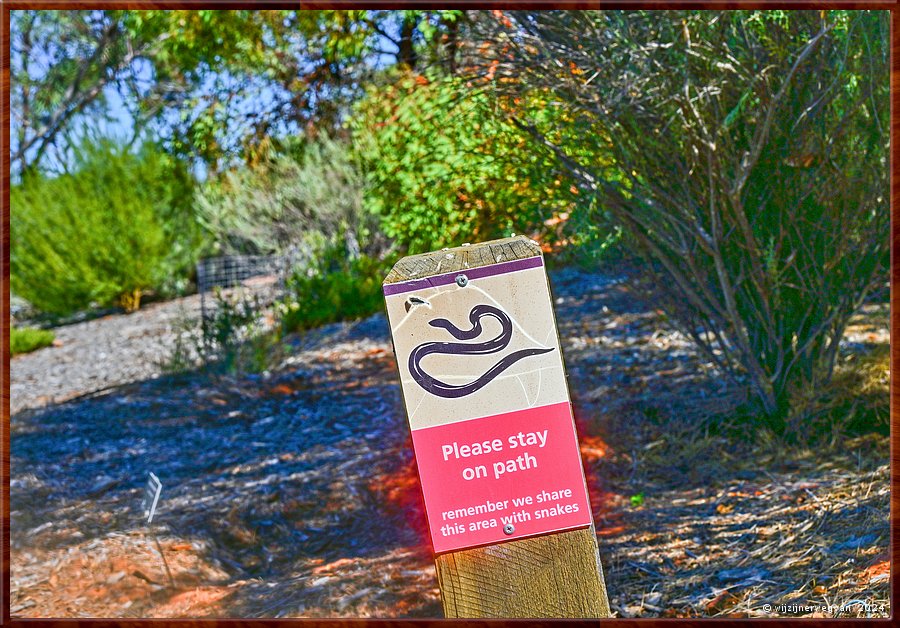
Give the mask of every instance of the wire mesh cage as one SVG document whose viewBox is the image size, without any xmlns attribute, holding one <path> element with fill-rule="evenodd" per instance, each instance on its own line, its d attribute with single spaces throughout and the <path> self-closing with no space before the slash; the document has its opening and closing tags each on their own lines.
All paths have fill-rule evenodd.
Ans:
<svg viewBox="0 0 900 628">
<path fill-rule="evenodd" d="M 283 294 L 288 266 L 287 259 L 282 256 L 264 256 L 230 255 L 202 259 L 197 264 L 197 284 L 200 297 L 201 317 L 204 322 L 215 316 L 218 306 L 224 297 L 233 300 L 251 297 L 263 306 L 268 306 Z M 212 294 L 217 294 L 217 298 L 212 298 Z"/>
</svg>

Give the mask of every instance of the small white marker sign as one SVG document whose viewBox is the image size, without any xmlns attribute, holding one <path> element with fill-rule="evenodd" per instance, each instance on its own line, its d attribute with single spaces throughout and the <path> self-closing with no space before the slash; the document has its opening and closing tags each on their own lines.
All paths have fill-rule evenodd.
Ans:
<svg viewBox="0 0 900 628">
<path fill-rule="evenodd" d="M 150 472 L 148 482 L 145 488 L 144 497 L 142 501 L 143 516 L 147 517 L 147 524 L 151 523 L 157 507 L 161 491 L 162 486 L 160 481 L 154 473 Z"/>
</svg>

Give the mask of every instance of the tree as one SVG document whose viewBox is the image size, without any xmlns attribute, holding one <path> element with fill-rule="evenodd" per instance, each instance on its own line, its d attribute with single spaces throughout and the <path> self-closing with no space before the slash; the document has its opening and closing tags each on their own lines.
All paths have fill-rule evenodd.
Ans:
<svg viewBox="0 0 900 628">
<path fill-rule="evenodd" d="M 651 286 L 677 322 L 725 372 L 746 383 L 773 425 L 784 429 L 794 391 L 820 389 L 832 375 L 840 340 L 849 319 L 874 287 L 885 283 L 888 258 L 888 21 L 886 12 L 803 11 L 699 12 L 606 12 L 500 13 L 478 22 L 493 46 L 481 50 L 482 68 L 492 67 L 499 97 L 515 97 L 540 89 L 554 92 L 558 108 L 570 115 L 567 136 L 544 120 L 516 117 L 512 121 L 553 151 L 586 193 L 599 195 L 600 204 L 611 212 L 656 277 Z M 623 179 L 611 180 L 591 156 L 610 153 Z"/>
<path fill-rule="evenodd" d="M 176 103 L 160 132 L 171 135 L 173 145 L 179 152 L 200 156 L 215 168 L 238 156 L 253 162 L 271 138 L 302 135 L 314 140 L 318 133 L 345 139 L 344 124 L 353 104 L 362 97 L 368 84 L 385 66 L 403 66 L 414 69 L 430 64 L 453 64 L 456 49 L 452 35 L 464 17 L 464 11 L 397 11 L 358 10 L 340 11 L 272 11 L 262 33 L 247 37 L 247 42 L 267 50 L 256 62 L 250 63 L 241 55 L 222 55 L 217 71 L 209 74 L 210 84 L 193 92 L 185 102 Z"/>
<path fill-rule="evenodd" d="M 179 105 L 212 74 L 230 65 L 246 69 L 260 67 L 269 60 L 263 39 L 278 15 L 271 11 L 99 11 L 19 10 L 11 12 L 11 112 L 16 131 L 11 161 L 21 174 L 40 165 L 48 151 L 59 150 L 61 163 L 67 161 L 64 152 L 71 148 L 70 134 L 76 122 L 108 113 L 106 101 L 111 89 L 117 91 L 129 107 L 138 131 L 168 106 Z"/>
<path fill-rule="evenodd" d="M 64 12 L 12 11 L 10 15 L 11 25 L 11 106 L 14 145 L 11 156 L 13 167 L 23 173 L 42 161 L 46 152 L 54 146 L 63 129 L 78 115 L 96 114 L 100 107 L 104 88 L 134 60 L 134 51 L 118 45 L 118 28 L 97 12 L 68 11 Z"/>
<path fill-rule="evenodd" d="M 55 153 L 56 161 L 66 164 L 78 124 L 109 113 L 108 98 L 117 93 L 130 111 L 136 135 L 149 125 L 157 138 L 165 140 L 171 152 L 200 159 L 216 170 L 226 160 L 249 155 L 251 159 L 264 138 L 320 128 L 333 135 L 369 76 L 381 66 L 402 63 L 411 67 L 448 58 L 452 67 L 455 53 L 454 37 L 463 11 L 250 11 L 19 10 L 11 12 L 11 107 L 14 131 L 11 161 L 16 172 L 47 166 L 47 153 Z"/>
</svg>

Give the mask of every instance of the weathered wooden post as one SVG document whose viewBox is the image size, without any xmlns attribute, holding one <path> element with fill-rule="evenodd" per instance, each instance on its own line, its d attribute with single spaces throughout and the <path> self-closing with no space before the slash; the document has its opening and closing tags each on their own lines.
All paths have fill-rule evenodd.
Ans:
<svg viewBox="0 0 900 628">
<path fill-rule="evenodd" d="M 402 258 L 387 276 L 383 288 L 433 545 L 445 617 L 608 617 L 610 612 L 575 430 L 547 277 L 539 245 L 522 236 Z"/>
</svg>

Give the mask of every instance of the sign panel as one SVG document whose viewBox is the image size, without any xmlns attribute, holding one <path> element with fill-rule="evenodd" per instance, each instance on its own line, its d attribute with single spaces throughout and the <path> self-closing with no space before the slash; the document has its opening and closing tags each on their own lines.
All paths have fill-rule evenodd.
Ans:
<svg viewBox="0 0 900 628">
<path fill-rule="evenodd" d="M 591 515 L 543 259 L 538 255 L 384 285 L 384 293 L 434 549 L 439 553 L 591 525 Z"/>
</svg>

